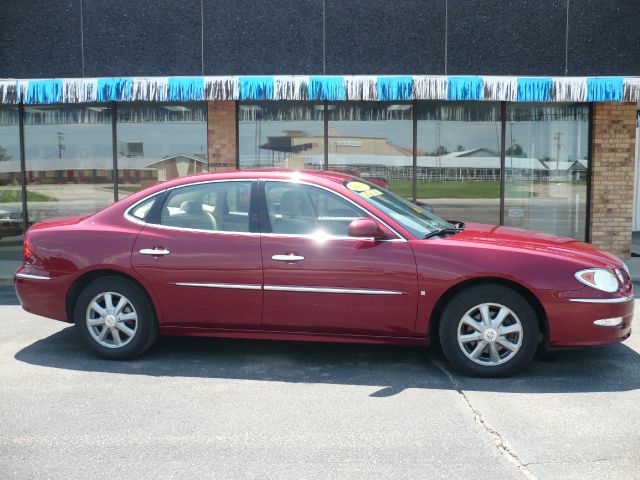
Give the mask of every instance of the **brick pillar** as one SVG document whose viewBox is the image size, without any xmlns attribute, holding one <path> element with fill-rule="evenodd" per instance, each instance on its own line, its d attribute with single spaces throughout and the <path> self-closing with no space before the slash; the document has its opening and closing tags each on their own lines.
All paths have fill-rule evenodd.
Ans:
<svg viewBox="0 0 640 480">
<path fill-rule="evenodd" d="M 592 174 L 590 216 L 590 242 L 599 247 L 624 259 L 630 258 L 633 202 L 635 151 L 635 131 L 636 103 L 594 103 L 593 109 L 592 154 Z"/>
<path fill-rule="evenodd" d="M 236 101 L 210 101 L 208 104 L 208 129 L 207 133 L 208 141 L 208 151 L 209 171 L 227 170 L 236 168 L 237 151 L 237 141 Z"/>
</svg>

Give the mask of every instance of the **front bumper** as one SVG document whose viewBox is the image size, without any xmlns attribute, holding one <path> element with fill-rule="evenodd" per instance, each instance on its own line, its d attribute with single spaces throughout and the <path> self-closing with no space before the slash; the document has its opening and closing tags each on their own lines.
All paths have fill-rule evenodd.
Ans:
<svg viewBox="0 0 640 480">
<path fill-rule="evenodd" d="M 634 300 L 633 293 L 613 298 L 569 298 L 554 303 L 553 307 L 547 313 L 549 324 L 549 347 L 602 345 L 610 344 L 623 341 L 630 336 L 634 310 Z M 598 320 L 618 319 L 613 326 L 604 326 L 595 324 Z"/>
</svg>

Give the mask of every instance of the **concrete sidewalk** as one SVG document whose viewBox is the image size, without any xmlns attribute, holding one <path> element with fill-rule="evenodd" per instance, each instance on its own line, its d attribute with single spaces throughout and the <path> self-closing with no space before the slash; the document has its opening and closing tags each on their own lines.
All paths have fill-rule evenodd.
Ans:
<svg viewBox="0 0 640 480">
<path fill-rule="evenodd" d="M 640 281 L 640 257 L 633 257 L 625 261 L 625 262 L 629 269 L 630 275 L 634 282 Z"/>
</svg>

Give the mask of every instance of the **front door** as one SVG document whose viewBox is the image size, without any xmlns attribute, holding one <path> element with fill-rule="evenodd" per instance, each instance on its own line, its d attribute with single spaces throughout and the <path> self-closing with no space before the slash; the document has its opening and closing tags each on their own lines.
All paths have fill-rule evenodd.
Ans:
<svg viewBox="0 0 640 480">
<path fill-rule="evenodd" d="M 263 330 L 381 336 L 412 336 L 414 330 L 417 302 L 417 276 L 414 256 L 410 244 L 399 237 L 394 240 L 380 241 L 358 239 L 347 236 L 347 228 L 352 219 L 366 217 L 368 213 L 341 196 L 317 186 L 288 182 L 271 181 L 263 183 L 262 204 L 263 212 L 262 257 L 264 269 L 264 287 Z"/>
<path fill-rule="evenodd" d="M 253 193 L 255 183 L 251 181 L 221 181 L 195 184 L 170 190 L 159 205 L 151 211 L 156 218 L 150 218 L 137 239 L 132 255 L 133 268 L 149 282 L 160 301 L 165 326 L 170 326 L 256 330 L 260 328 L 262 308 L 262 264 L 256 210 Z"/>
</svg>

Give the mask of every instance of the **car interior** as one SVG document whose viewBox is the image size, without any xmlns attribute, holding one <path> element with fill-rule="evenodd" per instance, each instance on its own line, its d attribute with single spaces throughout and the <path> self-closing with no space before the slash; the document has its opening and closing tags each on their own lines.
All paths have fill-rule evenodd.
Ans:
<svg viewBox="0 0 640 480">
<path fill-rule="evenodd" d="M 161 213 L 160 223 L 164 225 L 183 228 L 214 231 L 249 232 L 249 209 L 250 185 L 235 182 L 231 184 L 220 184 L 190 187 L 175 190 L 166 201 Z"/>
</svg>

